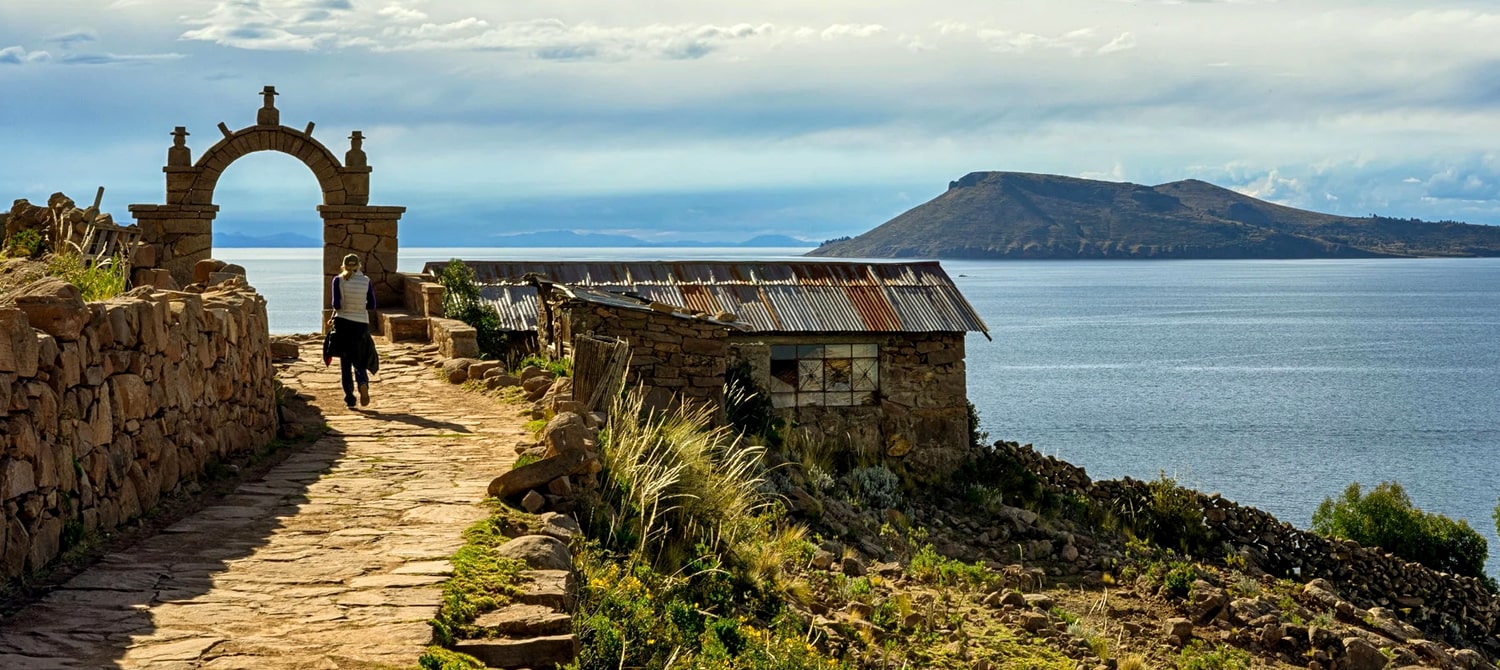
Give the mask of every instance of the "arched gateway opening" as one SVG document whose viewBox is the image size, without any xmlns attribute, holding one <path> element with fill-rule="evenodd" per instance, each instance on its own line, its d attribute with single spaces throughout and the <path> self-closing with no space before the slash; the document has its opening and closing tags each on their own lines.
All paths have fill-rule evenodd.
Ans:
<svg viewBox="0 0 1500 670">
<path fill-rule="evenodd" d="M 217 126 L 224 137 L 193 162 L 186 127 L 176 127 L 166 166 L 166 205 L 134 204 L 128 208 L 141 228 L 143 240 L 156 249 L 157 266 L 168 270 L 180 284 L 192 283 L 195 263 L 212 257 L 212 224 L 220 208 L 213 203 L 214 188 L 229 164 L 250 153 L 273 150 L 293 157 L 308 167 L 318 182 L 324 202 L 317 209 L 324 222 L 323 241 L 323 306 L 328 306 L 331 277 L 339 271 L 342 257 L 352 252 L 365 260 L 365 270 L 375 288 L 378 303 L 385 306 L 401 305 L 402 278 L 397 273 L 397 226 L 405 207 L 369 206 L 369 178 L 371 170 L 362 147 L 362 131 L 353 131 L 343 162 L 312 135 L 314 126 L 311 122 L 301 131 L 282 125 L 273 98 L 278 94 L 271 85 L 262 90 L 263 106 L 258 110 L 256 124 L 233 132 L 222 122 Z"/>
</svg>

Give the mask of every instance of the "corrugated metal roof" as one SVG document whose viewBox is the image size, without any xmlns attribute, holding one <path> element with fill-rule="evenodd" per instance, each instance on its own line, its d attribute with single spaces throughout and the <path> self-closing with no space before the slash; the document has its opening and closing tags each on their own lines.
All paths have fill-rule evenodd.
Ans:
<svg viewBox="0 0 1500 670">
<path fill-rule="evenodd" d="M 704 261 L 498 261 L 463 261 L 474 270 L 482 295 L 496 306 L 507 329 L 524 330 L 536 328 L 535 291 L 525 278 L 533 273 L 558 284 L 633 295 L 645 300 L 675 305 L 711 314 L 729 312 L 757 332 L 985 332 L 987 327 L 936 261 L 884 263 L 832 261 L 756 262 Z M 432 262 L 423 271 L 435 275 L 447 262 Z"/>
</svg>

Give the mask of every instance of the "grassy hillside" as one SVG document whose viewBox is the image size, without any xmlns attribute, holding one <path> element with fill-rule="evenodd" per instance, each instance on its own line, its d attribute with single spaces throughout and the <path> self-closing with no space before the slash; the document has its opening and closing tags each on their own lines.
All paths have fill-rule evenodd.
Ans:
<svg viewBox="0 0 1500 670">
<path fill-rule="evenodd" d="M 1152 187 L 1048 175 L 1001 172 L 975 172 L 957 181 L 943 194 L 858 237 L 826 244 L 809 255 L 841 257 L 1001 258 L 1067 259 L 1072 258 L 1345 258 L 1404 256 L 1500 256 L 1500 227 L 1375 217 L 1355 218 L 1316 213 L 1268 203 L 1194 179 Z"/>
</svg>

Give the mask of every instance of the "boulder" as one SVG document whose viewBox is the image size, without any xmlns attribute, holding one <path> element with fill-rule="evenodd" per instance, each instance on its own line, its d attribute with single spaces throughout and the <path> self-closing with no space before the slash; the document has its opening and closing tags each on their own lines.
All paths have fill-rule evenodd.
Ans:
<svg viewBox="0 0 1500 670">
<path fill-rule="evenodd" d="M 223 261 L 212 259 L 204 259 L 195 263 L 193 270 L 193 283 L 200 284 L 208 284 L 213 273 L 222 270 L 227 264 Z"/>
<path fill-rule="evenodd" d="M 569 455 L 551 457 L 513 469 L 492 480 L 488 488 L 488 494 L 493 497 L 505 499 L 545 485 L 557 478 L 581 472 L 584 461 L 578 457 Z"/>
<path fill-rule="evenodd" d="M 455 384 L 461 384 L 469 379 L 468 371 L 472 364 L 479 362 L 474 359 L 468 358 L 455 358 L 444 361 L 441 366 L 441 374 L 444 379 L 450 383 Z"/>
<path fill-rule="evenodd" d="M 1194 627 L 1191 621 L 1185 618 L 1178 617 L 1167 619 L 1164 623 L 1164 633 L 1170 637 L 1174 637 L 1184 643 L 1192 638 Z"/>
<path fill-rule="evenodd" d="M 91 319 L 91 313 L 85 306 L 79 288 L 58 278 L 46 277 L 14 293 L 10 299 L 18 309 L 25 313 L 31 326 L 49 334 L 61 341 L 76 341 L 82 329 Z"/>
<path fill-rule="evenodd" d="M 1345 653 L 1344 660 L 1340 667 L 1350 670 L 1382 670 L 1390 661 L 1375 645 L 1361 637 L 1349 637 L 1343 639 Z"/>
<path fill-rule="evenodd" d="M 547 505 L 546 498 L 535 490 L 529 490 L 522 499 L 520 504 L 525 511 L 535 514 L 543 510 Z"/>
<path fill-rule="evenodd" d="M 539 440 L 547 447 L 546 456 L 566 455 L 577 457 L 587 451 L 588 446 L 585 442 L 593 437 L 592 432 L 587 429 L 581 416 L 574 413 L 562 413 L 557 415 L 544 427 Z"/>
<path fill-rule="evenodd" d="M 537 532 L 539 534 L 553 537 L 565 542 L 569 541 L 573 538 L 582 534 L 581 528 L 576 520 L 569 516 L 552 512 L 540 515 L 539 520 L 543 527 Z"/>
<path fill-rule="evenodd" d="M 543 535 L 529 535 L 516 538 L 502 545 L 495 550 L 497 555 L 521 561 L 527 564 L 531 569 L 548 570 L 570 570 L 572 566 L 571 553 L 566 544 L 557 538 Z"/>
</svg>

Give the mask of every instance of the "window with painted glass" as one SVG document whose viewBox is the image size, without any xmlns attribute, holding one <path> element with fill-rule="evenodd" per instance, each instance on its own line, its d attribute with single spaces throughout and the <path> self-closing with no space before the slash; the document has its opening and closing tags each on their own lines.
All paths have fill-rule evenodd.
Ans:
<svg viewBox="0 0 1500 670">
<path fill-rule="evenodd" d="M 873 405 L 879 388 L 879 349 L 877 344 L 803 344 L 799 345 L 772 345 L 771 350 L 770 373 L 770 390 L 774 407 L 833 406 L 850 406 Z"/>
</svg>

